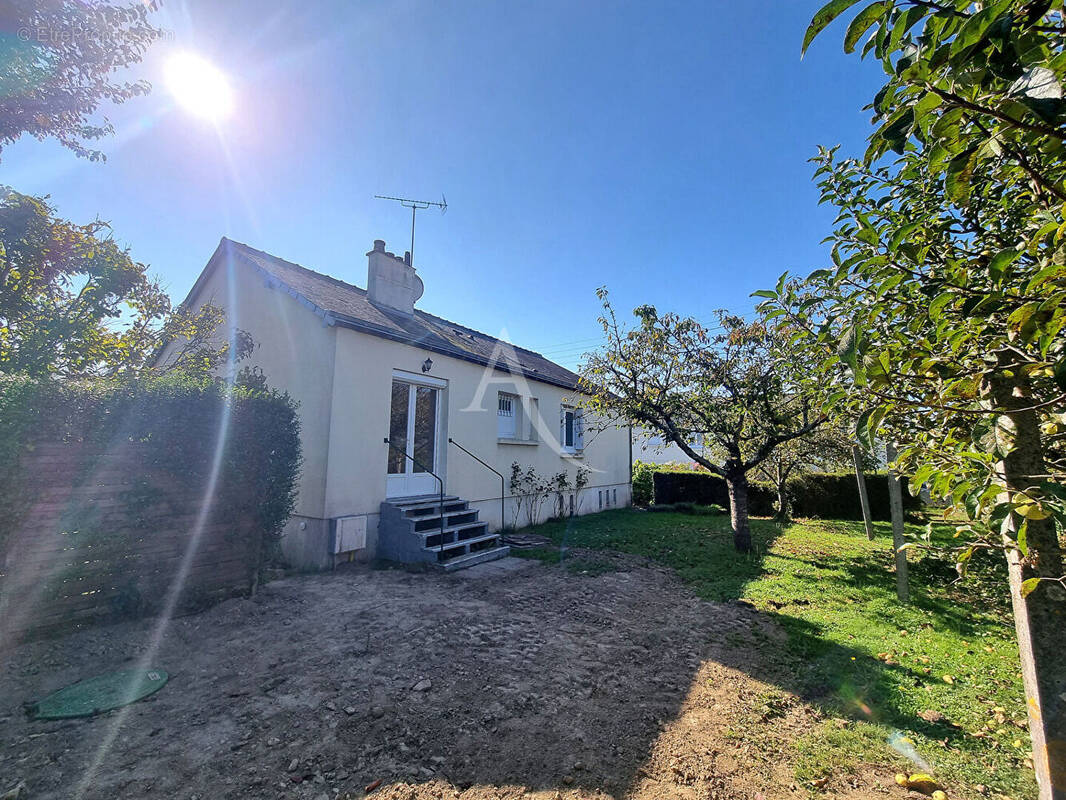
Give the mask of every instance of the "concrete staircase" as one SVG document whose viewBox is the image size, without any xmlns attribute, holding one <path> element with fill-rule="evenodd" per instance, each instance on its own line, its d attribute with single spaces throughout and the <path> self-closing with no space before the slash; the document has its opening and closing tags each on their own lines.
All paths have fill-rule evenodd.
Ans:
<svg viewBox="0 0 1066 800">
<path fill-rule="evenodd" d="M 380 511 L 378 554 L 385 559 L 407 564 L 426 564 L 449 572 L 507 556 L 511 548 L 503 544 L 501 534 L 488 532 L 487 523 L 478 520 L 479 510 L 469 508 L 468 502 L 455 496 L 445 496 L 442 509 L 440 495 L 405 498 L 393 498 L 381 504 Z"/>
</svg>

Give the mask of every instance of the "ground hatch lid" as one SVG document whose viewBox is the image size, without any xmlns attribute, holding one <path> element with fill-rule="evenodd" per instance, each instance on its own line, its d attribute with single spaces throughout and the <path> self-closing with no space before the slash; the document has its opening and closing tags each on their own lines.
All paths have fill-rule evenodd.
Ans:
<svg viewBox="0 0 1066 800">
<path fill-rule="evenodd" d="M 157 668 L 120 670 L 89 678 L 70 685 L 59 690 L 39 701 L 28 705 L 27 710 L 32 718 L 42 720 L 53 720 L 91 716 L 138 701 L 156 692 L 165 685 L 169 677 L 166 671 Z"/>
</svg>

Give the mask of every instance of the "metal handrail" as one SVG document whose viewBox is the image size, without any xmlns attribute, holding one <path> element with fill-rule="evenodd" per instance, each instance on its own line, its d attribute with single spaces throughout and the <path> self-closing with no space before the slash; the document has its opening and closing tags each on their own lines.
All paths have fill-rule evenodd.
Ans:
<svg viewBox="0 0 1066 800">
<path fill-rule="evenodd" d="M 440 501 L 439 505 L 440 521 L 440 534 L 439 553 L 443 553 L 445 520 L 444 513 L 444 487 L 443 480 L 408 453 L 390 442 L 389 437 L 384 437 L 384 443 L 394 450 L 400 453 L 417 467 L 433 477 L 437 480 L 440 486 Z"/>
<path fill-rule="evenodd" d="M 506 527 L 505 504 L 505 480 L 503 475 L 479 457 L 467 449 L 450 437 L 449 436 L 448 442 L 455 445 L 461 450 L 466 453 L 499 477 L 501 482 L 501 493 L 500 497 L 501 511 L 501 530 Z"/>
</svg>

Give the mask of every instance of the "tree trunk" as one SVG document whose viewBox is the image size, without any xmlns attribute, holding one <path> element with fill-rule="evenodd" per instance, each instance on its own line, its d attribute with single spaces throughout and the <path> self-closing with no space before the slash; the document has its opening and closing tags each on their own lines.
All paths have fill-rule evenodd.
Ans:
<svg viewBox="0 0 1066 800">
<path fill-rule="evenodd" d="M 752 549 L 752 543 L 748 515 L 748 485 L 746 473 L 727 475 L 726 481 L 730 505 L 731 524 L 734 538 L 734 544 L 737 551 L 746 553 Z"/>
<path fill-rule="evenodd" d="M 855 468 L 863 519 L 868 540 L 872 541 L 874 538 L 874 534 L 867 490 L 864 475 L 861 451 L 857 445 L 853 445 L 852 450 L 853 460 Z"/>
<path fill-rule="evenodd" d="M 1062 556 L 1054 525 L 1051 520 L 1029 519 L 1026 524 L 1026 554 L 1017 547 L 1017 536 L 1024 519 L 1012 511 L 1004 537 L 1007 554 L 1010 592 L 1021 659 L 1023 686 L 1025 690 L 1035 769 L 1041 800 L 1061 800 L 1066 797 L 1066 661 L 1063 657 L 1063 632 L 1066 628 L 1066 595 L 1061 584 L 1043 581 L 1025 598 L 1020 589 L 1025 580 L 1038 577 L 1059 578 L 1063 576 Z M 1033 402 L 1021 372 L 1001 353 L 999 370 L 989 381 L 996 408 L 1006 410 L 997 421 L 997 435 L 1002 451 L 1008 453 L 998 465 L 1005 489 L 1012 497 L 1038 485 L 1040 480 L 1029 476 L 1043 475 L 1046 471 L 1038 415 L 1029 409 Z"/>
<path fill-rule="evenodd" d="M 777 500 L 778 507 L 777 518 L 779 522 L 784 523 L 789 520 L 789 507 L 786 488 L 787 481 L 785 473 L 780 464 L 777 464 L 775 476 L 776 480 Z"/>
<path fill-rule="evenodd" d="M 888 479 L 888 485 L 893 536 L 893 545 L 896 569 L 896 583 L 898 600 L 903 603 L 908 602 L 909 598 L 907 553 L 901 549 L 905 543 L 904 538 L 904 521 L 901 480 L 896 472 L 890 472 Z M 886 455 L 889 462 L 895 461 L 896 451 L 894 444 L 890 442 L 886 444 Z"/>
</svg>

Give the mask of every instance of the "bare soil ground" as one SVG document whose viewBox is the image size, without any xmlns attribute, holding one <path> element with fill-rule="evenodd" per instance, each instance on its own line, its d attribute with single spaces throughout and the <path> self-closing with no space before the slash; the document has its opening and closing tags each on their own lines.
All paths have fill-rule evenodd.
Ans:
<svg viewBox="0 0 1066 800">
<path fill-rule="evenodd" d="M 372 796 L 386 798 L 704 798 L 708 800 L 806 798 L 810 787 L 795 787 L 789 762 L 789 740 L 820 723 L 820 711 L 792 697 L 765 713 L 758 739 L 736 733 L 739 721 L 752 719 L 772 687 L 749 676 L 769 671 L 750 668 L 771 657 L 782 635 L 771 622 L 746 604 L 701 602 L 667 571 L 633 559 L 618 560 L 612 572 L 590 576 L 515 558 L 448 575 L 355 569 L 274 581 L 253 598 L 229 601 L 198 615 L 173 620 L 163 628 L 151 663 L 171 672 L 171 683 L 148 700 L 87 720 L 40 722 L 27 720 L 20 705 L 82 678 L 132 665 L 150 646 L 157 623 L 139 620 L 19 646 L 0 673 L 0 794 L 22 782 L 22 798 L 304 798 L 315 800 L 363 797 L 366 787 L 380 780 Z M 872 766 L 823 787 L 831 797 L 883 798 L 893 776 Z"/>
</svg>

